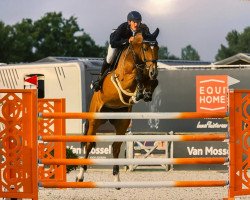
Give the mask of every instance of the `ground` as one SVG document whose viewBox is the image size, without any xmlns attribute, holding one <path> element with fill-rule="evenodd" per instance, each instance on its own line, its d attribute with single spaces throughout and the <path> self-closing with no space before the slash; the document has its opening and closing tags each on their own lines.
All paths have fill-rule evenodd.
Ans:
<svg viewBox="0 0 250 200">
<path fill-rule="evenodd" d="M 217 200 L 228 196 L 227 195 L 228 187 L 211 187 L 207 188 L 145 188 L 147 189 L 139 188 L 122 188 L 121 190 L 101 188 L 93 189 L 39 189 L 39 200 L 57 200 L 61 199 L 74 200 L 131 200 L 135 199 L 138 200 L 177 200 Z M 184 180 L 228 180 L 228 174 L 224 171 L 168 171 L 168 172 L 159 169 L 149 170 L 145 169 L 141 170 L 137 170 L 132 173 L 121 169 L 121 180 L 130 182 L 135 181 L 161 181 Z M 110 169 L 103 170 L 97 169 L 89 169 L 84 179 L 87 181 L 106 182 L 113 181 L 112 170 Z M 74 181 L 78 170 L 70 172 L 67 177 L 68 181 Z M 249 197 L 242 197 L 238 199 L 250 199 L 250 195 Z"/>
</svg>

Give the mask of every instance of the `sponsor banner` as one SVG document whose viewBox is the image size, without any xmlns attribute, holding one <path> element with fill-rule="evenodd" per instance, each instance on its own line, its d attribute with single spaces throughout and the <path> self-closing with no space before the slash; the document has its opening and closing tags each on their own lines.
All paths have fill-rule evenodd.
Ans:
<svg viewBox="0 0 250 200">
<path fill-rule="evenodd" d="M 146 102 L 141 101 L 133 107 L 133 112 L 195 112 L 197 111 L 208 112 L 221 107 L 226 111 L 227 103 L 226 96 L 227 98 L 226 92 L 230 89 L 246 89 L 250 87 L 250 80 L 248 77 L 250 73 L 250 69 L 240 69 L 236 68 L 231 70 L 225 69 L 216 70 L 206 69 L 196 69 L 174 70 L 162 70 L 158 75 L 159 83 L 153 94 L 152 102 Z M 227 132 L 227 121 L 222 119 L 204 119 L 170 120 L 156 119 L 152 118 L 147 120 L 133 120 L 132 132 L 149 132 L 155 134 L 158 132 L 200 132 L 202 129 L 202 132 L 210 131 L 217 132 Z M 217 83 L 210 88 L 210 81 Z M 208 110 L 201 110 L 203 107 L 208 108 Z M 200 106 L 197 106 L 196 102 L 200 102 Z M 218 97 L 210 97 L 213 96 L 220 96 Z"/>
<path fill-rule="evenodd" d="M 228 150 L 228 146 L 226 142 L 214 141 L 210 141 L 206 142 L 173 142 L 173 157 L 176 158 L 189 158 L 208 157 L 227 157 L 229 152 Z M 217 164 L 203 164 L 197 165 L 199 164 L 195 165 L 173 165 L 174 169 L 179 170 L 194 170 L 198 169 L 207 170 L 225 170 L 227 169 L 227 165 Z"/>
<path fill-rule="evenodd" d="M 228 76 L 226 75 L 205 75 L 201 76 L 196 76 L 196 111 L 199 112 L 210 112 L 217 111 L 226 112 L 227 110 L 227 102 L 228 80 Z"/>
<path fill-rule="evenodd" d="M 106 142 L 98 142 L 97 144 L 96 142 L 96 147 L 92 148 L 92 149 L 89 155 L 89 158 L 94 159 L 100 159 L 113 158 L 113 156 L 112 151 L 113 153 L 112 147 L 112 143 Z M 82 149 L 80 143 L 72 142 L 67 142 L 66 144 L 66 148 L 68 148 L 72 150 L 73 152 L 79 156 L 79 158 L 83 158 L 85 154 L 85 149 Z M 125 143 L 123 143 L 121 147 L 119 158 L 125 158 Z M 110 168 L 110 166 L 90 166 L 87 168 Z"/>
</svg>

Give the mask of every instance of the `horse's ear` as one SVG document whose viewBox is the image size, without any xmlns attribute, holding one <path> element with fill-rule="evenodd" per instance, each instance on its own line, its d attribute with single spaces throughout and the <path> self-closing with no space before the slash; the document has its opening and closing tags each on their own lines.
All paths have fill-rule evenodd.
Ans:
<svg viewBox="0 0 250 200">
<path fill-rule="evenodd" d="M 159 28 L 157 28 L 154 32 L 153 34 L 143 33 L 143 37 L 146 41 L 147 40 L 151 41 L 156 40 L 157 37 L 159 33 Z"/>
<path fill-rule="evenodd" d="M 152 35 L 154 39 L 155 38 L 156 39 L 159 33 L 159 28 L 156 28 L 156 29 Z"/>
</svg>

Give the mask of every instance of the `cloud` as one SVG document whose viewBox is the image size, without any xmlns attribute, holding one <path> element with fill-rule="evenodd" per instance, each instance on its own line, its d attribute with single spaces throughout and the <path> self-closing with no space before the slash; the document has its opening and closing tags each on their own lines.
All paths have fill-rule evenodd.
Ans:
<svg viewBox="0 0 250 200">
<path fill-rule="evenodd" d="M 146 0 L 142 1 L 132 2 L 135 4 L 139 7 L 146 13 L 151 15 L 152 16 L 159 16 L 168 15 L 174 12 L 175 4 L 176 6 L 176 1 L 172 0 Z"/>
</svg>

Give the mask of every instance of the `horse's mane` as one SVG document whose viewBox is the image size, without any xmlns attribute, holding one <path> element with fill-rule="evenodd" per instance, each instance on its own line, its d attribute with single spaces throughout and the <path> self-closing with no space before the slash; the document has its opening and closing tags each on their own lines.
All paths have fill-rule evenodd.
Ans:
<svg viewBox="0 0 250 200">
<path fill-rule="evenodd" d="M 135 35 L 134 40 L 132 44 L 141 44 L 143 41 L 143 36 L 141 32 L 139 32 Z"/>
</svg>

